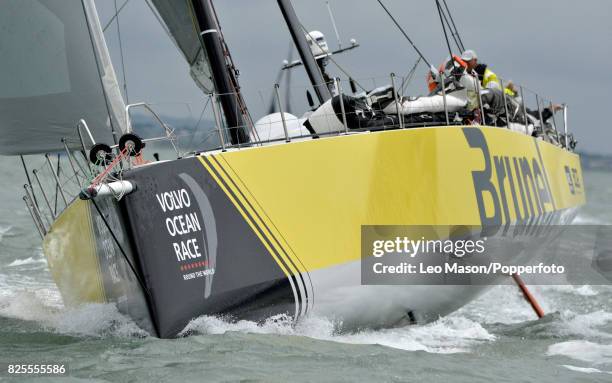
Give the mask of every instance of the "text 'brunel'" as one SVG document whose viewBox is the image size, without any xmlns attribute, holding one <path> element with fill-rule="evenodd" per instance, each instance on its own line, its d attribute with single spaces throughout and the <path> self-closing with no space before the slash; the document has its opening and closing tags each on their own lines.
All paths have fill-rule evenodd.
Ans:
<svg viewBox="0 0 612 383">
<path fill-rule="evenodd" d="M 472 175 L 481 224 L 485 226 L 495 227 L 503 223 L 526 220 L 538 216 L 542 216 L 555 210 L 552 194 L 544 173 L 544 169 L 539 158 L 522 156 L 518 157 L 491 154 L 483 133 L 478 129 L 464 127 L 463 132 L 470 147 L 481 151 L 484 161 L 484 169 L 472 171 Z"/>
</svg>

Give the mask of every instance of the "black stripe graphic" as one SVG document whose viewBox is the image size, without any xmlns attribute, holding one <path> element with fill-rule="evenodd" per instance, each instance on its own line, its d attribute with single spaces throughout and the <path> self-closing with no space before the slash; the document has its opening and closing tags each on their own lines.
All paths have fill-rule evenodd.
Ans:
<svg viewBox="0 0 612 383">
<path fill-rule="evenodd" d="M 211 162 L 207 156 L 200 157 L 206 162 L 210 169 L 216 176 L 226 189 L 232 196 L 243 212 L 251 221 L 256 230 L 268 245 L 272 252 L 273 251 L 277 258 L 283 265 L 287 270 L 291 271 L 291 270 L 274 247 L 262 230 L 257 224 L 253 218 L 225 181 L 214 167 Z M 301 294 L 300 293 L 297 279 L 290 272 L 288 278 L 291 279 L 298 290 L 295 295 L 296 300 L 298 304 L 298 311 L 297 315 L 300 315 L 302 308 Z"/>
<path fill-rule="evenodd" d="M 217 163 L 219 167 L 238 191 L 245 201 L 255 214 L 262 224 L 270 234 L 273 239 L 291 264 L 299 277 L 304 287 L 304 292 L 306 300 L 306 306 L 305 315 L 308 311 L 308 304 L 310 299 L 307 286 L 301 272 L 299 272 L 299 269 L 295 264 L 292 259 L 287 253 L 284 248 L 280 243 L 280 242 L 274 235 L 272 231 L 266 224 L 257 211 L 249 201 L 233 179 L 224 168 L 219 161 L 214 155 L 210 157 Z"/>
<path fill-rule="evenodd" d="M 271 224 L 281 236 L 304 270 L 309 281 L 310 292 L 310 296 L 308 297 L 308 292 L 305 283 L 306 294 L 310 303 L 314 306 L 314 291 L 310 274 L 307 269 L 301 261 L 297 256 L 288 241 L 283 237 L 281 232 L 270 218 L 265 212 L 263 208 L 255 198 L 253 194 L 249 189 L 246 183 L 242 180 L 237 172 L 236 172 L 225 158 L 221 157 L 224 161 L 227 166 L 232 170 L 238 179 L 244 186 L 248 193 L 250 193 L 254 200 L 260 207 L 264 215 L 270 220 Z M 244 198 L 252 209 L 258 214 L 256 209 L 248 202 L 248 199 Z M 275 238 L 275 239 L 281 248 L 286 253 L 283 246 L 280 246 L 279 240 Z M 303 282 L 305 282 L 302 273 L 299 273 L 300 277 L 301 277 Z M 220 166 L 226 174 L 228 174 L 224 167 Z M 236 185 L 232 177 L 227 177 Z M 244 197 L 244 195 L 241 190 L 238 186 L 237 188 Z M 273 237 L 272 232 L 266 225 L 266 227 Z M 215 160 L 220 164 L 219 160 L 215 156 Z M 292 261 L 291 257 L 287 257 Z M 261 219 L 259 215 L 257 216 Z"/>
</svg>

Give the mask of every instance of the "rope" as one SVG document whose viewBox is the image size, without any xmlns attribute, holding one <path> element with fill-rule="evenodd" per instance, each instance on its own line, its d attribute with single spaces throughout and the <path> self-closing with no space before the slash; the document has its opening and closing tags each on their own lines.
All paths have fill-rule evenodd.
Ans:
<svg viewBox="0 0 612 383">
<path fill-rule="evenodd" d="M 121 151 L 118 156 L 116 156 L 113 160 L 99 175 L 94 178 L 90 187 L 94 187 L 100 184 L 102 181 L 110 172 L 123 158 L 127 156 L 128 150 L 127 148 L 123 148 L 125 149 Z"/>
</svg>

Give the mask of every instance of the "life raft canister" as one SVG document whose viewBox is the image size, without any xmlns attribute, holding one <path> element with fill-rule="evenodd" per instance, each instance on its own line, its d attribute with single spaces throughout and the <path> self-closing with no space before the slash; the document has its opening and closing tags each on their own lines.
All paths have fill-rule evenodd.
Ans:
<svg viewBox="0 0 612 383">
<path fill-rule="evenodd" d="M 436 81 L 432 75 L 432 71 L 428 71 L 427 79 L 428 89 L 430 93 L 434 91 L 438 85 Z M 453 54 L 452 59 L 462 67 L 467 69 L 467 63 L 458 56 Z M 449 62 L 447 61 L 443 61 L 438 68 L 438 72 L 441 73 L 445 70 L 445 65 Z"/>
</svg>

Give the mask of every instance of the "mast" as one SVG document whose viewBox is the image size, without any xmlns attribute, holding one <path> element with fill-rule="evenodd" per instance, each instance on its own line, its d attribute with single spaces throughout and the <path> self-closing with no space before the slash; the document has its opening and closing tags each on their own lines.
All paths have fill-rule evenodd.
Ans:
<svg viewBox="0 0 612 383">
<path fill-rule="evenodd" d="M 212 5 L 209 0 L 191 0 L 203 46 L 207 54 L 211 70 L 213 83 L 218 96 L 229 131 L 231 143 L 234 145 L 248 143 L 250 140 L 245 128 L 245 124 L 241 108 L 238 101 L 238 95 L 236 89 L 232 84 L 229 71 L 222 48 L 218 25 L 215 21 Z"/>
<path fill-rule="evenodd" d="M 286 22 L 301 59 L 320 104 L 331 98 L 331 94 L 326 84 L 320 69 L 309 47 L 304 33 L 290 0 L 278 0 L 279 7 Z"/>
</svg>

